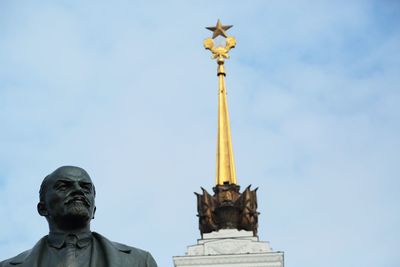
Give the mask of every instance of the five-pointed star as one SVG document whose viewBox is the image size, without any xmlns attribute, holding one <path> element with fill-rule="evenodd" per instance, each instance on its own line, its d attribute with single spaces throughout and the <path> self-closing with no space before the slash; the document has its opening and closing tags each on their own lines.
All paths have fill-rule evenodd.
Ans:
<svg viewBox="0 0 400 267">
<path fill-rule="evenodd" d="M 222 25 L 219 19 L 218 19 L 217 23 L 215 27 L 207 27 L 205 28 L 209 30 L 214 32 L 212 38 L 214 39 L 218 36 L 220 35 L 226 38 L 228 37 L 225 31 L 226 31 L 232 27 L 232 25 Z"/>
</svg>

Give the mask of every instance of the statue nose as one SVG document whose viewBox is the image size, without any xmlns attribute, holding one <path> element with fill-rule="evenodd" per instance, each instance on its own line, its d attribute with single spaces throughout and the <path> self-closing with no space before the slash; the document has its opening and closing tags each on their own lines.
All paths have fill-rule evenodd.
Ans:
<svg viewBox="0 0 400 267">
<path fill-rule="evenodd" d="M 74 183 L 72 187 L 72 192 L 75 193 L 82 193 L 84 192 L 83 189 L 79 184 L 80 183 Z"/>
</svg>

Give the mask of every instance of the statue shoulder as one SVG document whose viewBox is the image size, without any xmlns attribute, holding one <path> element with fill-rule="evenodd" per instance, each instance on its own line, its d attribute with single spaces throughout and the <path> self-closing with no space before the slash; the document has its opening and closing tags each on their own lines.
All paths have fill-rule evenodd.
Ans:
<svg viewBox="0 0 400 267">
<path fill-rule="evenodd" d="M 130 258 L 132 262 L 140 262 L 143 264 L 139 266 L 152 267 L 157 267 L 156 261 L 154 259 L 151 254 L 147 251 L 138 248 L 132 247 L 122 244 L 115 242 L 113 242 L 115 247 L 116 247 L 120 250 L 129 251 Z"/>
<path fill-rule="evenodd" d="M 37 257 L 44 242 L 45 242 L 45 238 L 47 238 L 47 236 L 45 236 L 39 240 L 33 248 L 25 251 L 21 253 L 16 256 L 6 260 L 0 262 L 0 267 L 4 267 L 17 266 L 23 263 L 29 258 L 33 258 Z"/>
<path fill-rule="evenodd" d="M 4 267 L 13 266 L 17 265 L 23 262 L 31 253 L 32 249 L 31 249 L 23 252 L 14 257 L 8 259 L 1 262 L 0 263 L 0 267 Z"/>
<path fill-rule="evenodd" d="M 141 249 L 116 242 L 108 240 L 108 239 L 101 235 L 95 232 L 93 232 L 93 236 L 99 241 L 105 245 L 104 247 L 110 249 L 114 249 L 120 252 L 125 255 L 126 262 L 127 266 L 132 263 L 139 263 L 139 265 L 137 266 L 150 267 L 157 267 L 157 265 L 154 259 L 151 254 L 147 251 Z"/>
</svg>

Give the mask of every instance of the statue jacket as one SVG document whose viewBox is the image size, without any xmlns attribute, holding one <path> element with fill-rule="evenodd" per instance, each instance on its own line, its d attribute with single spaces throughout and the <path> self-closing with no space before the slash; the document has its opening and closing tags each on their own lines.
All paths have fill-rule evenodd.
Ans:
<svg viewBox="0 0 400 267">
<path fill-rule="evenodd" d="M 104 253 L 106 263 L 104 265 L 108 267 L 157 267 L 157 264 L 149 252 L 132 247 L 127 246 L 119 243 L 113 242 L 101 235 L 93 231 L 93 238 L 101 245 L 101 252 L 97 251 L 95 253 Z M 0 262 L 0 267 L 50 267 L 45 263 L 39 264 L 41 252 L 47 244 L 47 236 L 45 236 L 37 242 L 37 243 L 33 248 L 5 261 Z M 90 264 L 90 267 L 96 267 L 95 264 Z M 93 257 L 93 252 L 91 256 Z"/>
</svg>

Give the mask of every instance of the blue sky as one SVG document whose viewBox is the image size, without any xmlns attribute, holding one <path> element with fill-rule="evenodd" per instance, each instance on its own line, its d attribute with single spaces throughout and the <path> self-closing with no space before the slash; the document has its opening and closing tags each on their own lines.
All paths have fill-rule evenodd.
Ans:
<svg viewBox="0 0 400 267">
<path fill-rule="evenodd" d="M 215 178 L 217 103 L 216 65 L 202 46 L 202 40 L 212 34 L 203 27 L 215 25 L 217 19 L 235 26 L 227 32 L 237 38 L 237 45 L 227 63 L 227 85 L 238 180 L 243 188 L 249 184 L 260 187 L 258 193 L 260 217 L 259 235 L 261 240 L 270 241 L 274 250 L 285 251 L 286 266 L 306 267 L 371 266 L 393 267 L 400 265 L 398 246 L 400 239 L 400 166 L 400 106 L 400 2 L 395 0 L 365 1 L 102 1 L 5 1 L 0 1 L 0 186 L 0 259 L 8 258 L 32 247 L 39 238 L 47 233 L 47 223 L 36 212 L 39 185 L 46 174 L 63 165 L 83 166 L 91 175 L 97 187 L 97 214 L 91 228 L 113 240 L 150 250 L 161 266 L 172 266 L 172 256 L 184 255 L 187 245 L 194 244 L 199 237 L 194 191 L 200 192 L 200 185 L 211 191 Z"/>
</svg>

